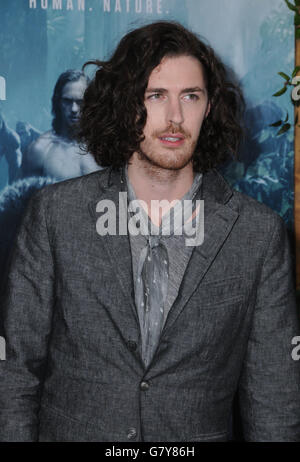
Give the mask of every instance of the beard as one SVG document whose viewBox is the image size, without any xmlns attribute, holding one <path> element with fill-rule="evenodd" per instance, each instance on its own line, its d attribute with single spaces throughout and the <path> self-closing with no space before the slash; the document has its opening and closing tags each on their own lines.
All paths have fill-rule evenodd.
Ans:
<svg viewBox="0 0 300 462">
<path fill-rule="evenodd" d="M 163 131 L 155 132 L 149 137 L 145 139 L 140 145 L 138 153 L 140 160 L 156 168 L 175 171 L 180 170 L 187 166 L 192 161 L 195 149 L 197 144 L 197 140 L 192 140 L 191 135 L 183 130 L 172 127 L 172 128 L 169 127 Z M 183 146 L 177 148 L 160 146 L 158 144 L 158 138 L 166 133 L 182 133 L 185 137 L 185 142 Z"/>
</svg>

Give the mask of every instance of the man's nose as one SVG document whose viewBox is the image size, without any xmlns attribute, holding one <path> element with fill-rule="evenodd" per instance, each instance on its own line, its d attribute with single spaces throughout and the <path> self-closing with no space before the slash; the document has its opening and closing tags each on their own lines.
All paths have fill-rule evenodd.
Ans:
<svg viewBox="0 0 300 462">
<path fill-rule="evenodd" d="M 184 122 L 184 118 L 182 105 L 180 99 L 176 98 L 172 99 L 170 98 L 167 104 L 168 104 L 167 111 L 167 123 L 173 122 L 175 124 L 179 125 L 183 123 Z"/>
<path fill-rule="evenodd" d="M 77 113 L 79 110 L 79 106 L 77 102 L 75 100 L 74 102 L 73 100 L 71 109 L 73 113 Z"/>
</svg>

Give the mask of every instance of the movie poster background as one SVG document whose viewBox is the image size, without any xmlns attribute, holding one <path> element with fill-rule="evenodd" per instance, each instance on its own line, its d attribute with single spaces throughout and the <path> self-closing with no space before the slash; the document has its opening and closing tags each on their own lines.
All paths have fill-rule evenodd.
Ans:
<svg viewBox="0 0 300 462">
<path fill-rule="evenodd" d="M 2 0 L 0 4 L 0 69 L 2 98 L 0 110 L 7 125 L 15 131 L 18 122 L 26 122 L 41 133 L 51 128 L 51 98 L 54 86 L 59 74 L 68 69 L 80 69 L 84 62 L 91 59 L 108 57 L 120 39 L 128 30 L 158 19 L 178 20 L 206 38 L 232 71 L 243 88 L 247 103 L 246 122 L 246 140 L 241 149 L 241 160 L 226 167 L 224 173 L 227 179 L 233 186 L 267 204 L 280 214 L 291 229 L 293 220 L 293 130 L 277 137 L 278 128 L 269 127 L 276 120 L 294 117 L 288 93 L 278 99 L 271 96 L 282 86 L 282 79 L 277 73 L 283 71 L 290 74 L 294 66 L 294 37 L 293 16 L 283 0 L 73 0 Z M 0 140 L 0 194 L 9 183 L 8 165 L 3 151 L 5 140 Z M 6 92 L 2 85 L 5 78 Z"/>
</svg>

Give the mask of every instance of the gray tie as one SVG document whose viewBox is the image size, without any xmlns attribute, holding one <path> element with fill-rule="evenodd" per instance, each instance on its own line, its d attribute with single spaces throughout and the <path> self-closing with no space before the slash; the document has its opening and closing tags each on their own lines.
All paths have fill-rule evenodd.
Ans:
<svg viewBox="0 0 300 462">
<path fill-rule="evenodd" d="M 145 366 L 149 365 L 159 341 L 160 336 L 164 321 L 164 304 L 166 300 L 168 287 L 168 275 L 169 271 L 168 256 L 167 250 L 160 236 L 149 236 L 147 240 L 147 247 L 142 250 L 142 257 L 140 261 L 141 269 L 141 279 L 137 296 L 143 309 L 141 311 L 140 325 L 142 332 L 142 355 Z"/>
</svg>

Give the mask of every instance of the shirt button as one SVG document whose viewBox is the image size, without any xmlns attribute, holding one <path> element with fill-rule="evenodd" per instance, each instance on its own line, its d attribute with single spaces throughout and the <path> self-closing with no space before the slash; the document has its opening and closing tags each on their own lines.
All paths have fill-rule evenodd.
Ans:
<svg viewBox="0 0 300 462">
<path fill-rule="evenodd" d="M 135 428 L 131 428 L 128 430 L 127 437 L 128 439 L 132 439 L 136 438 L 137 434 L 137 432 Z"/>
<path fill-rule="evenodd" d="M 135 341 L 129 340 L 128 339 L 127 345 L 130 351 L 135 351 L 137 347 L 137 343 Z"/>
<path fill-rule="evenodd" d="M 140 388 L 142 391 L 145 391 L 149 389 L 149 385 L 148 383 L 143 381 L 142 383 L 141 381 Z"/>
</svg>

